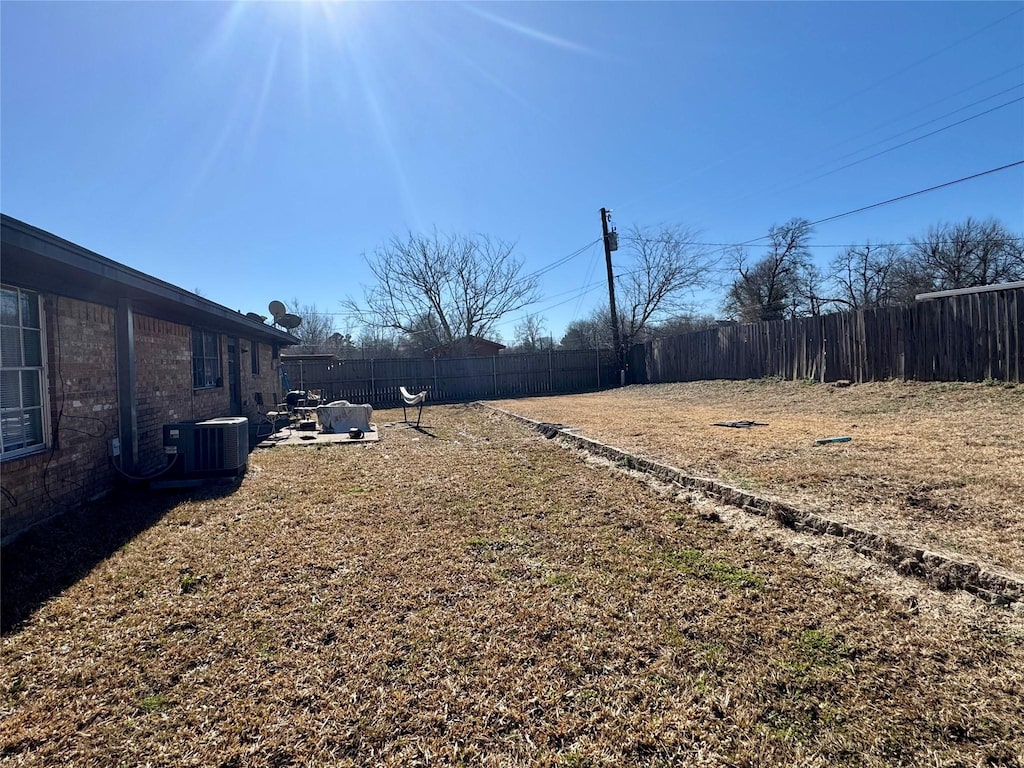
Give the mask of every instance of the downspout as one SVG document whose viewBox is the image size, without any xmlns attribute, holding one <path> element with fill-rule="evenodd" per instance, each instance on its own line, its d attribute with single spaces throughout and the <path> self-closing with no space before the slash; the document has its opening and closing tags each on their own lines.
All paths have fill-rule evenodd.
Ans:
<svg viewBox="0 0 1024 768">
<path fill-rule="evenodd" d="M 119 432 L 120 446 L 120 468 L 126 473 L 134 473 L 138 463 L 137 408 L 136 395 L 136 374 L 134 340 L 134 314 L 131 301 L 122 297 L 118 302 L 115 326 Z"/>
</svg>

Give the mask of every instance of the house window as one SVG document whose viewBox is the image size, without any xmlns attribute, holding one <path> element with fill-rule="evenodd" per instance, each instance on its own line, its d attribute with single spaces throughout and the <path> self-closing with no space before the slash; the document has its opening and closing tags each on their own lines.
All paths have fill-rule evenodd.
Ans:
<svg viewBox="0 0 1024 768">
<path fill-rule="evenodd" d="M 0 453 L 5 458 L 25 454 L 44 447 L 44 396 L 45 374 L 43 349 L 44 343 L 40 317 L 39 297 L 37 293 L 7 286 L 0 286 Z"/>
<path fill-rule="evenodd" d="M 193 329 L 192 338 L 193 389 L 211 388 L 222 386 L 219 337 L 217 333 Z"/>
<path fill-rule="evenodd" d="M 255 341 L 251 341 L 250 344 L 251 368 L 251 373 L 255 376 L 260 374 L 259 343 Z"/>
</svg>

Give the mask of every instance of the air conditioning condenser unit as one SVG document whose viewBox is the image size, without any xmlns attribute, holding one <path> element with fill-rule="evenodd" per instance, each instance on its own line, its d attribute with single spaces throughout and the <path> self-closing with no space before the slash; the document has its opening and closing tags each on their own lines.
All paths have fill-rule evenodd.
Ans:
<svg viewBox="0 0 1024 768">
<path fill-rule="evenodd" d="M 177 465 L 173 473 L 188 477 L 205 476 L 233 476 L 244 472 L 247 463 L 249 430 L 247 417 L 222 417 L 196 422 L 186 422 L 164 425 L 163 430 L 164 452 L 170 457 L 177 457 Z"/>
</svg>

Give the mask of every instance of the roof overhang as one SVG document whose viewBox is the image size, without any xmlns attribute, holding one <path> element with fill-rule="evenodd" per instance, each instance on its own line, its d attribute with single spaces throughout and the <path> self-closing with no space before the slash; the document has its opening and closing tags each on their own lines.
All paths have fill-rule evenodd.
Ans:
<svg viewBox="0 0 1024 768">
<path fill-rule="evenodd" d="M 131 300 L 134 312 L 186 325 L 202 325 L 221 332 L 232 333 L 281 346 L 298 344 L 299 340 L 287 333 L 190 292 L 114 261 L 9 216 L 0 215 L 0 238 L 3 281 L 28 289 L 113 306 L 121 299 Z"/>
</svg>

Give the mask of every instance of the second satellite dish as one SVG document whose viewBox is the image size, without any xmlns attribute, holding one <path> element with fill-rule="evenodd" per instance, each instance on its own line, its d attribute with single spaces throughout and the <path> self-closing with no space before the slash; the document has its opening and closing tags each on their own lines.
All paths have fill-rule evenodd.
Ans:
<svg viewBox="0 0 1024 768">
<path fill-rule="evenodd" d="M 302 318 L 296 315 L 286 313 L 275 317 L 275 322 L 288 330 L 292 330 L 298 327 L 302 322 Z"/>
<path fill-rule="evenodd" d="M 284 304 L 279 301 L 275 300 L 270 302 L 268 308 L 271 314 L 276 320 L 287 313 L 287 310 Z"/>
</svg>

